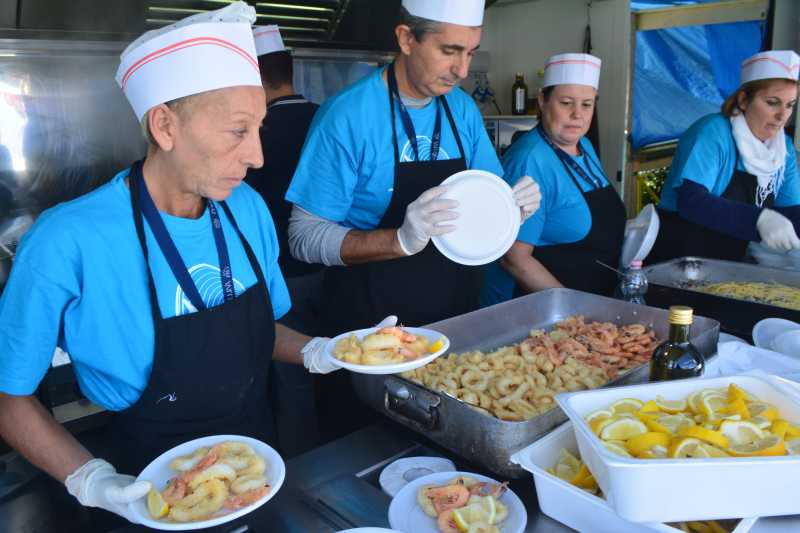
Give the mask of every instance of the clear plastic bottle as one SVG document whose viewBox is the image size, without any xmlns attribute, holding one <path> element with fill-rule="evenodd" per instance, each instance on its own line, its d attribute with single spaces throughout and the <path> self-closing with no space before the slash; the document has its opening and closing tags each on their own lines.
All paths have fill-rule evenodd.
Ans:
<svg viewBox="0 0 800 533">
<path fill-rule="evenodd" d="M 623 276 L 617 289 L 617 294 L 620 299 L 634 303 L 645 305 L 645 301 L 644 296 L 648 289 L 648 281 L 645 274 L 642 269 L 642 261 L 633 261 L 625 271 Z"/>
</svg>

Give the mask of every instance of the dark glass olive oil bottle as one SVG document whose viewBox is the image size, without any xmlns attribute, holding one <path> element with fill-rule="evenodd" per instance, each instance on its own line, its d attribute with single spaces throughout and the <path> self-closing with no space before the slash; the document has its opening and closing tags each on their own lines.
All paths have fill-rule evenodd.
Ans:
<svg viewBox="0 0 800 533">
<path fill-rule="evenodd" d="M 705 361 L 703 356 L 689 340 L 691 327 L 693 320 L 693 308 L 682 306 L 671 306 L 669 310 L 669 319 L 670 327 L 668 340 L 657 347 L 654 352 L 650 362 L 650 381 L 661 381 L 697 377 L 702 376 L 705 368 Z"/>
</svg>

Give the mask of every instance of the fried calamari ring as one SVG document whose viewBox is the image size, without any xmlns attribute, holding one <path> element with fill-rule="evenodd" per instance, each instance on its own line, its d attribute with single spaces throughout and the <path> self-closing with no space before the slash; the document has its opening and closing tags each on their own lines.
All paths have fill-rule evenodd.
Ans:
<svg viewBox="0 0 800 533">
<path fill-rule="evenodd" d="M 361 343 L 364 352 L 372 351 L 391 350 L 402 347 L 402 343 L 401 339 L 394 335 L 390 334 L 373 333 L 365 337 Z"/>
<path fill-rule="evenodd" d="M 483 372 L 476 367 L 472 367 L 465 371 L 461 376 L 461 384 L 466 388 L 478 392 L 482 392 L 487 389 L 489 382 L 489 376 L 484 372 Z"/>
<path fill-rule="evenodd" d="M 262 475 L 266 472 L 266 463 L 263 458 L 255 454 L 251 459 L 250 464 L 245 468 L 238 472 L 238 476 Z"/>
<path fill-rule="evenodd" d="M 171 507 L 168 517 L 177 522 L 186 522 L 203 520 L 221 509 L 228 495 L 228 490 L 224 482 L 218 479 L 211 479 L 197 486 L 193 492 L 179 501 Z"/>
<path fill-rule="evenodd" d="M 238 495 L 259 489 L 267 484 L 266 478 L 262 475 L 250 474 L 249 475 L 239 476 L 231 483 L 230 488 L 231 492 Z"/>
<path fill-rule="evenodd" d="M 224 479 L 230 482 L 237 478 L 237 474 L 233 467 L 226 464 L 216 463 L 194 475 L 188 482 L 189 488 L 196 490 L 197 487 L 211 480 L 219 480 Z"/>
<path fill-rule="evenodd" d="M 188 455 L 176 457 L 169 464 L 170 469 L 181 472 L 187 472 L 196 466 L 209 452 L 209 448 L 201 447 Z"/>
</svg>

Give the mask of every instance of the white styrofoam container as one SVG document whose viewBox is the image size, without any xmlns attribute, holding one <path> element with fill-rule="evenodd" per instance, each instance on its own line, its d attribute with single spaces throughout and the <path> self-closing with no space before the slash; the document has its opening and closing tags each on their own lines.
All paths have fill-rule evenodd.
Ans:
<svg viewBox="0 0 800 533">
<path fill-rule="evenodd" d="M 632 522 L 673 522 L 728 518 L 733 516 L 756 517 L 800 514 L 800 500 L 797 481 L 800 477 L 800 456 L 737 458 L 732 457 L 701 459 L 637 459 L 621 457 L 607 450 L 585 422 L 584 416 L 595 410 L 607 407 L 615 401 L 624 398 L 635 398 L 645 401 L 660 395 L 668 399 L 683 399 L 693 392 L 707 388 L 723 388 L 734 382 L 764 401 L 774 404 L 784 418 L 795 424 L 800 422 L 800 403 L 793 384 L 776 376 L 737 375 L 710 379 L 689 379 L 562 394 L 555 398 L 573 423 L 580 454 L 605 494 L 609 494 L 609 503 L 620 516 Z"/>
<path fill-rule="evenodd" d="M 572 423 L 567 422 L 534 443 L 511 456 L 511 460 L 533 474 L 540 509 L 550 517 L 580 532 L 593 533 L 650 533 L 654 531 L 669 533 L 682 531 L 663 523 L 634 523 L 625 520 L 615 513 L 606 500 L 591 494 L 547 472 L 546 469 L 554 466 L 558 460 L 561 450 L 566 449 L 578 457 L 577 445 Z M 732 533 L 744 533 L 750 530 L 758 518 L 741 519 Z"/>
</svg>

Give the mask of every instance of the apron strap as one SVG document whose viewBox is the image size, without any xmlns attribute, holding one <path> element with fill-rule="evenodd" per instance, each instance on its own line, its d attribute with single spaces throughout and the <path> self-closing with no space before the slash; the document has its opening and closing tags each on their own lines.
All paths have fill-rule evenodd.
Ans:
<svg viewBox="0 0 800 533">
<path fill-rule="evenodd" d="M 224 200 L 221 204 L 222 208 L 235 230 L 240 239 L 252 269 L 259 283 L 263 284 L 266 287 L 265 277 L 258 261 L 249 243 L 242 233 L 227 203 Z"/>
<path fill-rule="evenodd" d="M 400 95 L 395 72 L 395 64 L 394 62 L 387 68 L 387 81 L 391 98 L 390 102 L 393 116 L 393 132 L 394 130 L 394 106 L 393 99 L 397 100 L 400 113 L 400 117 L 405 131 L 415 155 L 415 161 L 419 162 L 420 160 L 417 138 L 415 129 L 409 113 Z M 438 155 L 441 142 L 441 109 L 437 103 L 435 124 L 431 140 L 431 144 L 429 160 L 434 161 L 438 160 Z M 396 131 L 395 133 L 395 145 L 396 143 Z"/>
<path fill-rule="evenodd" d="M 439 99 L 441 102 L 444 109 L 453 134 L 456 140 L 458 146 L 460 157 L 466 161 L 464 149 L 451 112 L 445 96 L 440 96 Z"/>
<path fill-rule="evenodd" d="M 554 152 L 567 170 L 568 173 L 577 187 L 582 192 L 581 188 L 578 184 L 573 174 L 573 171 L 588 183 L 592 185 L 595 190 L 604 188 L 602 181 L 597 179 L 596 176 L 589 176 L 583 168 L 571 157 L 553 142 L 544 130 L 539 124 L 538 128 L 541 136 Z M 584 159 L 586 155 L 584 151 Z"/>
</svg>

